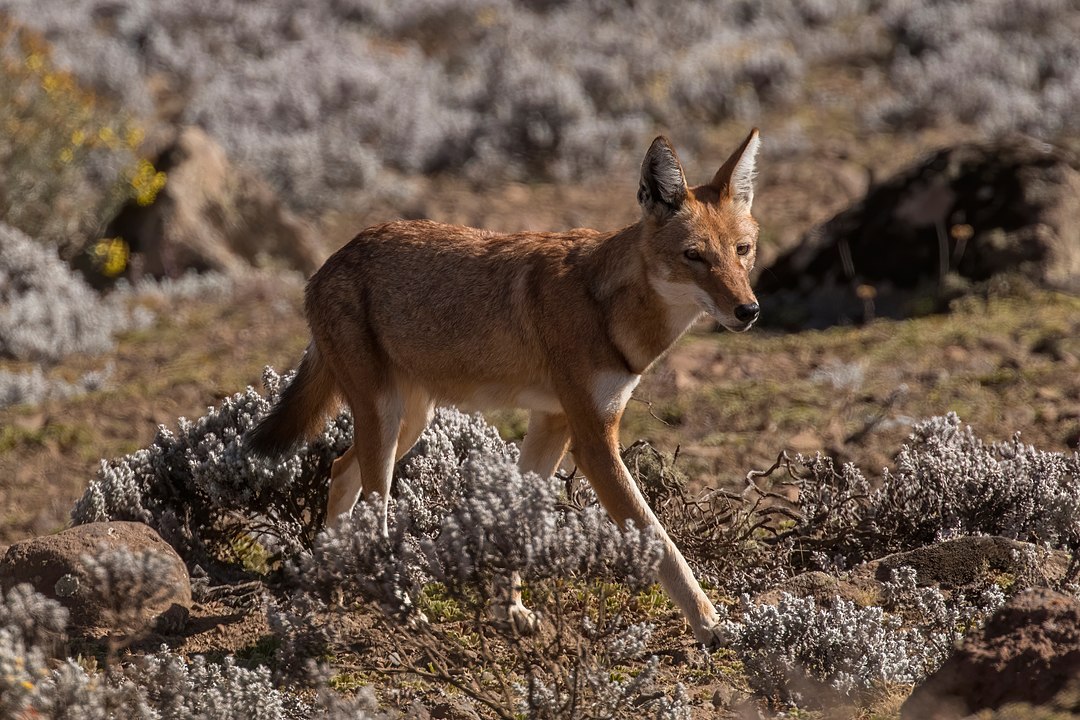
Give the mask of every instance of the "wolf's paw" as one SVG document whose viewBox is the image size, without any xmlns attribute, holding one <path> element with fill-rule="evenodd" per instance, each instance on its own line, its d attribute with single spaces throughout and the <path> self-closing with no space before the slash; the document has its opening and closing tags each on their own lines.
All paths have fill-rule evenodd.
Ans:
<svg viewBox="0 0 1080 720">
<path fill-rule="evenodd" d="M 519 634 L 526 635 L 530 635 L 535 633 L 539 630 L 540 624 L 540 619 L 539 615 L 519 602 L 509 607 L 508 612 L 509 619 L 515 629 Z"/>
<path fill-rule="evenodd" d="M 540 626 L 540 617 L 534 612 L 519 601 L 495 603 L 492 607 L 492 612 L 495 622 L 501 626 L 513 631 L 519 635 L 531 635 L 537 632 Z"/>
<path fill-rule="evenodd" d="M 730 645 L 732 639 L 729 633 L 725 629 L 723 623 L 715 619 L 700 628 L 695 628 L 694 633 L 696 641 L 700 644 L 705 646 L 709 650 L 716 650 Z"/>
</svg>

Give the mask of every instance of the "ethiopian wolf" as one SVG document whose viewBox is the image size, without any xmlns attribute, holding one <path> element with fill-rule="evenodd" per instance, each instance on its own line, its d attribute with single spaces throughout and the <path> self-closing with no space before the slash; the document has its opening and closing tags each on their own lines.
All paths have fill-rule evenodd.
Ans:
<svg viewBox="0 0 1080 720">
<path fill-rule="evenodd" d="M 453 404 L 469 408 L 522 407 L 532 411 L 520 455 L 521 469 L 547 477 L 555 472 L 568 449 L 614 521 L 655 528 L 667 547 L 659 569 L 659 581 L 687 618 L 698 642 L 715 643 L 717 614 L 681 554 L 649 508 L 619 455 L 619 425 L 624 408 L 641 376 L 703 313 L 737 333 L 749 329 L 760 313 L 748 276 L 755 260 L 758 226 L 751 214 L 758 133 L 755 128 L 709 182 L 690 189 L 671 143 L 656 137 L 642 163 L 637 198 L 643 214 L 638 222 L 613 232 L 579 229 L 564 232 L 503 234 L 427 221 L 399 221 L 368 228 L 331 256 L 306 284 L 305 311 L 313 335 L 295 376 L 269 414 L 248 434 L 248 447 L 260 454 L 277 455 L 320 427 L 327 413 L 343 400 L 351 408 L 357 430 L 354 445 L 333 464 L 327 515 L 331 524 L 350 511 L 359 498 L 377 493 L 385 506 L 395 462 L 413 446 L 439 404 Z"/>
</svg>

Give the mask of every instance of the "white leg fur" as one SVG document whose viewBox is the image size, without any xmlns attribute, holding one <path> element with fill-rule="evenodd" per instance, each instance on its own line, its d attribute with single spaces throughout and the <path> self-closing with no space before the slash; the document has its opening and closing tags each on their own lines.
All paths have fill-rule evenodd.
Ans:
<svg viewBox="0 0 1080 720">
<path fill-rule="evenodd" d="M 423 431 L 430 422 L 434 414 L 434 402 L 425 394 L 415 391 L 406 396 L 404 413 L 397 441 L 397 446 L 395 462 L 401 459 L 416 443 Z"/>
<path fill-rule="evenodd" d="M 360 494 L 362 484 L 360 467 L 351 450 L 333 462 L 326 521 L 328 526 L 335 529 L 339 528 L 343 521 L 350 513 Z"/>
<path fill-rule="evenodd" d="M 622 479 L 620 486 L 624 488 L 630 502 L 638 508 L 636 514 L 640 514 L 663 542 L 665 547 L 665 553 L 658 569 L 658 580 L 665 591 L 687 619 L 698 642 L 708 644 L 716 643 L 715 629 L 718 622 L 718 616 L 712 603 L 705 594 L 681 552 L 672 540 L 649 506 L 625 464 L 621 460 L 617 463 Z"/>
<path fill-rule="evenodd" d="M 388 537 L 387 506 L 394 465 L 397 458 L 398 439 L 403 427 L 404 406 L 400 396 L 395 394 L 382 397 L 364 414 L 354 405 L 354 445 L 346 454 L 336 460 L 332 469 L 326 522 L 333 527 L 339 527 L 343 517 L 348 515 L 363 492 L 367 498 L 375 494 L 380 496 L 381 528 L 384 537 Z M 366 439 L 362 439 L 366 430 L 369 434 Z M 368 473 L 362 470 L 366 463 Z M 350 453 L 356 459 L 350 460 Z"/>
<path fill-rule="evenodd" d="M 498 589 L 505 597 L 504 601 L 496 601 L 491 609 L 496 621 L 505 625 L 522 635 L 532 634 L 539 629 L 540 621 L 538 615 L 522 603 L 522 580 L 519 573 L 514 570 L 506 580 L 508 587 Z"/>
<path fill-rule="evenodd" d="M 394 429 L 392 439 L 380 448 L 379 467 L 378 469 L 379 475 L 375 478 L 374 487 L 369 487 L 373 484 L 369 482 L 364 494 L 369 497 L 376 492 L 379 496 L 379 504 L 381 531 L 383 538 L 389 538 L 388 523 L 388 508 L 389 494 L 397 452 L 397 437 L 400 429 L 400 425 Z"/>
<path fill-rule="evenodd" d="M 602 417 L 611 418 L 623 410 L 640 380 L 640 376 L 627 372 L 602 372 L 592 381 L 592 396 L 594 404 Z"/>
<path fill-rule="evenodd" d="M 618 522 L 633 521 L 640 527 L 652 527 L 663 542 L 665 550 L 658 572 L 660 583 L 691 624 L 695 637 L 701 642 L 712 643 L 718 617 L 714 606 L 703 591 L 681 553 L 649 507 L 636 483 L 619 456 L 616 437 L 611 434 L 614 424 L 640 378 L 626 371 L 602 373 L 594 377 L 589 387 L 595 423 L 591 429 L 585 418 L 578 418 L 578 435 L 575 439 L 575 456 L 608 512 Z"/>
<path fill-rule="evenodd" d="M 361 472 L 356 455 L 356 444 L 334 462 L 331 473 L 332 479 L 327 514 L 327 524 L 331 527 L 339 527 L 343 515 L 348 515 L 359 498 L 363 486 Z M 434 413 L 434 404 L 426 394 L 415 390 L 405 393 L 404 411 L 400 423 L 394 456 L 395 463 L 413 447 Z M 386 482 L 386 491 L 381 496 L 388 498 L 389 482 Z M 384 533 L 388 534 L 385 519 L 386 514 L 384 509 Z"/>
<path fill-rule="evenodd" d="M 529 426 L 521 447 L 519 465 L 522 473 L 533 472 L 543 478 L 549 478 L 555 473 L 565 454 L 569 443 L 569 430 L 565 415 L 532 411 Z"/>
</svg>

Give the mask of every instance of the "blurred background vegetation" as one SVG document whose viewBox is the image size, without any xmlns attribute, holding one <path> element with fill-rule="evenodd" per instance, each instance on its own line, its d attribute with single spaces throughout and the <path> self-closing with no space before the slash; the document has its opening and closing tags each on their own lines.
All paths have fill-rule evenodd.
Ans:
<svg viewBox="0 0 1080 720">
<path fill-rule="evenodd" d="M 310 211 L 356 207 L 358 190 L 389 199 L 396 208 L 416 210 L 424 188 L 408 180 L 442 174 L 482 192 L 515 180 L 531 184 L 596 181 L 632 185 L 635 164 L 651 136 L 661 130 L 673 136 L 688 165 L 704 176 L 748 125 L 764 126 L 766 182 L 779 181 L 801 162 L 832 159 L 880 176 L 920 150 L 952 138 L 990 137 L 1018 130 L 1058 144 L 1072 142 L 1080 116 L 1077 5 L 1069 0 L 926 2 L 918 0 L 794 0 L 778 3 L 728 2 L 440 0 L 324 0 L 304 4 L 231 0 L 170 5 L 152 0 L 45 2 L 4 0 L 2 105 L 5 113 L 3 219 L 32 236 L 68 244 L 100 227 L 115 208 L 116 189 L 152 194 L 155 174 L 135 158 L 152 159 L 171 126 L 202 126 L 233 160 L 256 170 L 295 207 Z M 848 185 L 864 182 L 843 166 Z M 41 198 L 63 197 L 62 208 Z"/>
</svg>

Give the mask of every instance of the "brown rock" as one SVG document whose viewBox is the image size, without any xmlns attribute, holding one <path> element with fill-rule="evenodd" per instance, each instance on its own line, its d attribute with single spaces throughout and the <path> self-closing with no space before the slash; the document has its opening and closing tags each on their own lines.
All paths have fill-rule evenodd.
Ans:
<svg viewBox="0 0 1080 720">
<path fill-rule="evenodd" d="M 234 273 L 249 267 L 270 264 L 283 265 L 310 274 L 321 264 L 324 254 L 311 229 L 284 206 L 273 190 L 261 179 L 230 163 L 223 149 L 197 127 L 185 127 L 158 157 L 154 168 L 166 173 L 166 184 L 149 206 L 141 206 L 132 200 L 119 213 L 106 230 L 106 237 L 123 237 L 133 253 L 132 273 L 174 278 L 190 269 Z"/>
<path fill-rule="evenodd" d="M 778 604 L 782 593 L 800 597 L 812 597 L 819 606 L 830 607 L 837 597 L 852 602 L 861 607 L 880 604 L 885 601 L 884 584 L 892 579 L 892 571 L 902 567 L 914 568 L 919 586 L 933 585 L 946 592 L 985 584 L 990 581 L 1001 581 L 1003 575 L 1018 576 L 1035 572 L 1037 580 L 1049 583 L 1061 580 L 1067 571 L 1070 559 L 1066 551 L 1048 551 L 1031 544 L 999 537 L 957 537 L 905 552 L 897 553 L 854 567 L 851 571 L 838 576 L 818 571 L 808 571 L 788 579 L 756 597 L 756 602 Z M 1027 567 L 1023 557 L 1028 552 L 1035 553 L 1036 568 Z"/>
<path fill-rule="evenodd" d="M 1075 597 L 1046 589 L 1035 589 L 1018 594 L 990 619 L 980 635 L 969 639 L 932 675 L 917 688 L 901 708 L 901 717 L 905 720 L 958 720 L 985 709 L 995 709 L 1010 703 L 1022 703 L 1034 706 L 1050 705 L 1060 707 L 1063 700 L 1075 695 L 1076 683 L 1080 676 L 1080 602 Z"/>
<path fill-rule="evenodd" d="M 776 317 L 793 326 L 824 327 L 838 322 L 867 320 L 874 316 L 903 317 L 944 305 L 948 295 L 965 291 L 971 282 L 985 281 L 1002 273 L 1018 273 L 1040 285 L 1069 289 L 1080 289 L 1080 161 L 1067 151 L 1021 135 L 989 142 L 969 143 L 945 148 L 871 189 L 861 200 L 806 235 L 795 247 L 778 257 L 757 281 L 765 318 Z M 943 278 L 940 251 L 944 243 L 947 278 Z M 873 289 L 872 301 L 858 291 L 860 287 Z"/>
<path fill-rule="evenodd" d="M 838 577 L 819 571 L 809 571 L 795 576 L 756 597 L 756 602 L 771 604 L 778 604 L 783 593 L 800 597 L 812 597 L 819 606 L 831 607 L 837 597 L 852 602 L 861 607 L 880 603 L 882 595 L 881 585 L 871 578 L 854 574 L 844 577 Z"/>
<path fill-rule="evenodd" d="M 718 682 L 715 687 L 711 700 L 713 707 L 717 709 L 729 708 L 733 703 L 737 696 L 735 688 L 726 682 Z"/>
<path fill-rule="evenodd" d="M 29 583 L 39 592 L 62 603 L 70 612 L 69 631 L 82 634 L 94 634 L 101 630 L 135 632 L 155 624 L 165 631 L 175 631 L 183 627 L 192 603 L 190 583 L 186 567 L 174 550 L 151 528 L 141 523 L 116 521 L 76 526 L 56 534 L 36 537 L 18 542 L 9 547 L 0 562 L 0 585 L 6 591 L 16 584 Z M 121 548 L 137 554 L 150 550 L 161 557 L 166 568 L 147 594 L 148 599 L 136 606 L 131 605 L 132 597 L 109 597 L 95 584 L 84 563 L 83 556 Z M 114 608 L 126 606 L 136 610 L 137 617 L 118 618 Z"/>
<path fill-rule="evenodd" d="M 891 571 L 904 566 L 915 568 L 919 585 L 937 585 L 945 591 L 983 582 L 995 574 L 1006 573 L 1015 575 L 1029 570 L 1021 565 L 1023 554 L 1029 552 L 1037 553 L 1038 572 L 1042 579 L 1049 582 L 1060 580 L 1066 573 L 1069 562 L 1069 554 L 1061 551 L 1045 551 L 1032 544 L 995 536 L 970 536 L 951 539 L 905 552 L 893 554 L 857 567 L 852 572 L 856 575 L 871 576 L 882 583 L 891 579 Z"/>
</svg>

